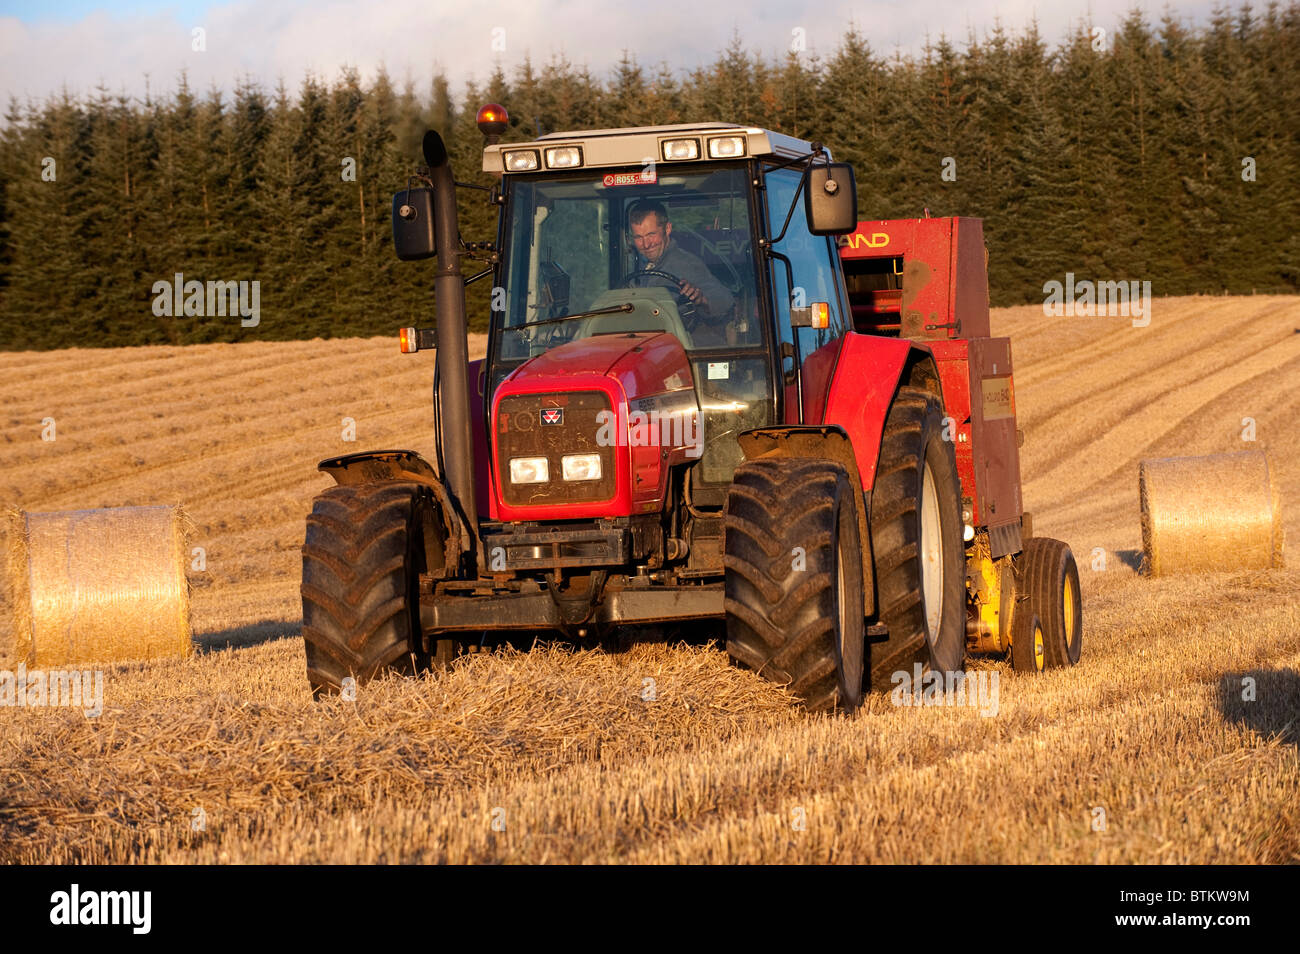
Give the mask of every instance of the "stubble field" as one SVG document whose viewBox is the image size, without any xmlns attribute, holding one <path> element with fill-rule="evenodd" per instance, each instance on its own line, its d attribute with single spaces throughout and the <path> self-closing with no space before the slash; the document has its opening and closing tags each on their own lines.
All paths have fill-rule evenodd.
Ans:
<svg viewBox="0 0 1300 954">
<path fill-rule="evenodd" d="M 432 355 L 399 356 L 395 338 L 0 354 L 0 505 L 38 511 L 182 502 L 194 519 L 208 567 L 191 575 L 197 654 L 189 660 L 109 668 L 101 717 L 66 709 L 0 709 L 0 862 L 909 862 L 1294 863 L 1300 860 L 1300 570 L 1240 571 L 1152 580 L 1140 574 L 1137 468 L 1143 458 L 1267 448 L 1278 471 L 1288 541 L 1300 541 L 1300 298 L 1265 297 L 1156 299 L 1150 327 L 1133 328 L 1127 319 L 1045 319 L 1037 306 L 994 311 L 993 333 L 1013 338 L 1025 501 L 1037 533 L 1064 538 L 1078 557 L 1085 601 L 1083 663 L 1032 679 L 988 658 L 969 665 L 999 674 L 998 713 L 986 719 L 974 708 L 897 708 L 879 694 L 851 717 L 807 716 L 783 690 L 730 666 L 719 648 L 640 642 L 622 654 L 541 649 L 469 656 L 444 676 L 368 684 L 354 702 L 310 700 L 299 629 L 299 548 L 312 497 L 330 484 L 315 461 L 354 450 L 404 446 L 428 452 Z M 55 419 L 56 440 L 41 440 L 44 419 Z M 1254 679 L 1255 700 L 1242 700 L 1243 677 Z M 1255 443 L 1243 442 L 1244 418 L 1253 418 Z M 356 443 L 344 442 L 345 417 L 355 422 Z M 642 700 L 643 680 L 654 679 L 656 699 Z"/>
</svg>

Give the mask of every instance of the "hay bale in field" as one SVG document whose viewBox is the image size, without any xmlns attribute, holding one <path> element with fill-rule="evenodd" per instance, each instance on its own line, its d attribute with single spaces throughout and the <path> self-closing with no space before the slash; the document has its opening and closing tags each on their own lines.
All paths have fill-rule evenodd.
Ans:
<svg viewBox="0 0 1300 954">
<path fill-rule="evenodd" d="M 111 662 L 181 656 L 192 653 L 188 583 L 186 577 L 188 519 L 179 507 L 159 506 L 9 515 L 8 564 L 14 626 L 8 645 L 0 645 L 0 665 L 5 665 L 4 654 L 16 662 L 46 668 L 85 662 Z"/>
<path fill-rule="evenodd" d="M 1273 470 L 1264 451 L 1250 451 L 1206 456 L 1147 460 L 1140 463 L 1139 486 L 1145 571 L 1154 576 L 1180 572 L 1228 571 L 1282 566 L 1283 538 L 1280 503 Z"/>
<path fill-rule="evenodd" d="M 7 508 L 0 512 L 0 542 L 5 562 L 3 579 L 0 583 L 0 601 L 4 605 L 0 615 L 0 668 L 8 668 L 30 658 L 30 599 L 27 588 L 27 568 L 25 538 L 25 517 L 19 510 Z"/>
</svg>

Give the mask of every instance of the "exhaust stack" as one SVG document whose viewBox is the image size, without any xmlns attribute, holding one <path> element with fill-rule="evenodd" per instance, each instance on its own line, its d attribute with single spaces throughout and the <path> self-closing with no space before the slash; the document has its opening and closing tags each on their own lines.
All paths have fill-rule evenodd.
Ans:
<svg viewBox="0 0 1300 954">
<path fill-rule="evenodd" d="M 453 502 L 463 517 L 473 552 L 477 553 L 479 539 L 474 484 L 469 402 L 467 324 L 454 179 L 446 147 L 440 135 L 432 130 L 425 132 L 422 146 L 433 194 L 436 247 L 439 251 L 435 275 L 437 362 L 438 367 L 445 477 Z"/>
</svg>

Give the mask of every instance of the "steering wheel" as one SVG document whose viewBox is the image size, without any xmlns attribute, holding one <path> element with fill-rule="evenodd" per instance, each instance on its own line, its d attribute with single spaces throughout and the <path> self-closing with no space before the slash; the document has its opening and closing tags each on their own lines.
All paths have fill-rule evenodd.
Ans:
<svg viewBox="0 0 1300 954">
<path fill-rule="evenodd" d="M 672 283 L 672 289 L 675 293 L 678 312 L 684 324 L 688 324 L 688 329 L 695 324 L 698 317 L 695 303 L 681 291 L 682 279 L 661 269 L 646 269 L 631 273 L 624 277 L 622 284 L 626 287 L 639 287 L 639 280 L 644 276 L 656 277 L 665 279 Z"/>
</svg>

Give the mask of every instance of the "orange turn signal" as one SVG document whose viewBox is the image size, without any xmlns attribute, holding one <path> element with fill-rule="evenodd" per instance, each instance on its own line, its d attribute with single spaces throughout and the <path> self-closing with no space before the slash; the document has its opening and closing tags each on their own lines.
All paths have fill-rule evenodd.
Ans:
<svg viewBox="0 0 1300 954">
<path fill-rule="evenodd" d="M 436 350 L 436 332 L 432 329 L 419 329 L 411 327 L 399 329 L 399 341 L 401 353 L 407 354 L 427 350 Z"/>
<path fill-rule="evenodd" d="M 795 328 L 805 328 L 824 329 L 829 327 L 829 304 L 825 302 L 811 302 L 807 306 L 799 307 L 791 307 L 790 312 L 791 326 Z"/>
</svg>

